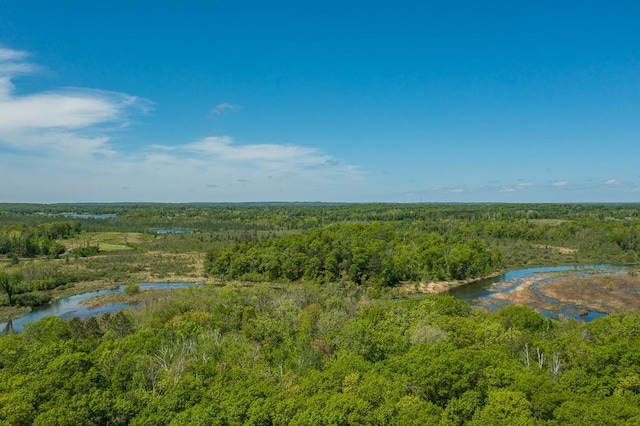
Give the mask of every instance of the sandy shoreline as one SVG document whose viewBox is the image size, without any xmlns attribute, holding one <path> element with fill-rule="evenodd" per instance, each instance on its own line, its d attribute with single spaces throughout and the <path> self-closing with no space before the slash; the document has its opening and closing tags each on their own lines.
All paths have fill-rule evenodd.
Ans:
<svg viewBox="0 0 640 426">
<path fill-rule="evenodd" d="M 592 275 L 578 275 L 564 271 L 540 272 L 518 280 L 510 280 L 494 284 L 491 288 L 492 294 L 475 301 L 480 305 L 493 308 L 513 304 L 530 306 L 535 309 L 558 313 L 568 310 L 582 314 L 592 311 L 603 313 L 613 313 L 640 310 L 640 273 L 629 271 L 617 273 L 597 272 Z M 412 283 L 405 283 L 401 288 L 404 294 L 446 294 L 450 289 L 484 279 L 502 275 L 506 271 L 500 271 L 485 277 L 469 280 Z"/>
<path fill-rule="evenodd" d="M 494 278 L 503 274 L 507 271 L 500 271 L 480 277 L 465 280 L 443 281 L 432 282 L 408 283 L 402 285 L 401 287 L 406 294 L 424 293 L 425 294 L 442 294 L 447 293 L 450 289 L 485 279 Z"/>
</svg>

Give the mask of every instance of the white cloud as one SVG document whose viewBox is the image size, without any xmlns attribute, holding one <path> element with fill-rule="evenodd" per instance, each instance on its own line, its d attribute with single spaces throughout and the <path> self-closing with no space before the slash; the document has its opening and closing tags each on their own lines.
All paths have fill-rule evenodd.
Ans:
<svg viewBox="0 0 640 426">
<path fill-rule="evenodd" d="M 8 98 L 11 94 L 15 87 L 12 82 L 11 79 L 17 75 L 31 73 L 36 71 L 40 68 L 26 60 L 30 56 L 27 52 L 0 47 L 0 100 Z"/>
<path fill-rule="evenodd" d="M 213 108 L 212 109 L 209 114 L 209 117 L 214 117 L 231 112 L 235 112 L 240 110 L 242 108 L 238 105 L 237 105 L 226 103 L 222 103 L 217 105 Z"/>
<path fill-rule="evenodd" d="M 518 183 L 520 184 L 503 186 L 499 191 L 500 192 L 514 192 L 522 190 L 527 189 L 533 186 L 533 184 L 531 183 Z"/>
<path fill-rule="evenodd" d="M 49 129 L 53 128 L 66 129 L 77 129 L 100 124 L 121 121 L 126 108 L 138 102 L 137 98 L 121 94 L 91 90 L 68 90 L 15 97 L 13 96 L 0 100 L 0 132 L 19 129 Z"/>
<path fill-rule="evenodd" d="M 564 180 L 559 180 L 561 181 L 557 181 L 553 182 L 552 186 L 555 187 L 563 187 L 568 185 L 569 183 L 568 181 Z"/>
<path fill-rule="evenodd" d="M 66 201 L 228 201 L 267 200 L 348 200 L 364 181 L 361 170 L 313 147 L 278 144 L 238 144 L 230 136 L 213 136 L 179 144 L 150 143 L 142 147 L 122 149 L 112 140 L 113 130 L 127 125 L 133 112 L 147 109 L 149 102 L 130 95 L 90 89 L 59 89 L 24 95 L 15 95 L 13 79 L 20 73 L 34 73 L 38 67 L 27 62 L 29 55 L 25 52 L 0 47 L 0 182 L 0 201 L 62 202 Z M 219 113 L 238 110 L 236 105 L 221 104 L 215 109 Z"/>
<path fill-rule="evenodd" d="M 614 179 L 610 179 L 606 181 L 605 181 L 603 185 L 605 187 L 610 187 L 619 185 L 620 183 L 618 180 Z"/>
<path fill-rule="evenodd" d="M 0 47 L 0 64 L 4 62 L 17 61 L 15 60 L 21 61 L 25 59 L 25 58 L 29 56 L 27 52 L 13 49 L 4 48 Z"/>
<path fill-rule="evenodd" d="M 284 162 L 288 163 L 293 162 L 301 164 L 314 165 L 324 164 L 332 160 L 331 156 L 324 155 L 314 148 L 289 145 L 269 144 L 258 144 L 238 146 L 233 144 L 233 140 L 227 136 L 220 137 L 208 137 L 192 143 L 185 145 L 184 149 L 199 153 L 211 155 L 226 161 L 256 161 L 282 163 Z"/>
<path fill-rule="evenodd" d="M 111 155 L 115 153 L 108 146 L 109 138 L 105 134 L 108 125 L 120 127 L 127 124 L 126 118 L 132 107 L 146 107 L 147 102 L 133 96 L 98 90 L 68 88 L 24 95 L 15 95 L 13 80 L 17 75 L 37 72 L 39 67 L 26 61 L 29 53 L 0 47 L 0 149 L 3 145 L 15 150 L 30 151 L 37 155 L 46 155 L 51 151 L 63 153 L 72 158 L 84 157 L 94 155 Z"/>
</svg>

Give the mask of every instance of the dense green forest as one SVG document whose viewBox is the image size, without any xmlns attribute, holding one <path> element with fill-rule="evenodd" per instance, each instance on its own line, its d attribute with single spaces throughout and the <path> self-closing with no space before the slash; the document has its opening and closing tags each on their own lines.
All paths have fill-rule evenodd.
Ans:
<svg viewBox="0 0 640 426">
<path fill-rule="evenodd" d="M 14 257 L 34 257 L 38 255 L 51 256 L 58 256 L 65 252 L 65 247 L 56 240 L 70 238 L 71 237 L 78 234 L 81 226 L 80 222 L 64 221 L 58 221 L 29 226 L 25 224 L 13 225 L 7 225 L 0 227 L 0 255 L 8 255 Z"/>
<path fill-rule="evenodd" d="M 260 285 L 194 289 L 167 296 L 159 296 L 142 311 L 131 311 L 85 320 L 64 321 L 52 316 L 31 326 L 24 334 L 0 337 L 0 425 L 90 424 L 137 425 L 220 425 L 229 424 L 278 425 L 291 424 L 506 425 L 639 424 L 640 413 L 640 314 L 616 314 L 587 324 L 554 322 L 526 307 L 513 306 L 494 314 L 474 309 L 450 296 L 426 296 L 422 300 L 372 299 L 358 286 L 297 284 L 278 289 Z"/>
<path fill-rule="evenodd" d="M 303 279 L 327 283 L 345 279 L 357 284 L 368 284 L 395 285 L 402 281 L 459 280 L 486 275 L 493 272 L 502 265 L 500 251 L 495 247 L 491 247 L 483 240 L 472 237 L 442 235 L 435 232 L 428 232 L 415 226 L 407 228 L 385 225 L 375 222 L 366 224 L 337 224 L 293 235 L 265 240 L 255 243 L 239 243 L 228 249 L 208 251 L 205 267 L 210 274 L 237 279 L 255 279 L 265 281 L 285 280 L 293 282 Z"/>
<path fill-rule="evenodd" d="M 403 286 L 432 281 L 467 280 L 521 267 L 610 263 L 636 265 L 640 262 L 640 204 L 294 204 L 0 204 L 0 322 L 61 297 L 130 283 L 126 290 L 108 301 L 143 304 L 136 308 L 83 320 L 48 317 L 27 327 L 25 333 L 0 336 L 0 425 L 180 424 L 329 425 L 371 424 L 504 425 L 640 424 L 640 313 L 624 312 L 586 322 L 552 320 L 526 306 L 511 305 L 494 313 L 446 295 L 404 294 Z M 145 281 L 205 282 L 204 287 L 185 290 L 140 292 L 134 284 Z M 190 231 L 173 234 L 171 228 Z"/>
</svg>

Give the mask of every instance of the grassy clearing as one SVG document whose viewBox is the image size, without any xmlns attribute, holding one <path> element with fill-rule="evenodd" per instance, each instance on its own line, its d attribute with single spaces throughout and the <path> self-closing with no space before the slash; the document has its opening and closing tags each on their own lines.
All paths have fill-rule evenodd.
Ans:
<svg viewBox="0 0 640 426">
<path fill-rule="evenodd" d="M 506 269 L 514 269 L 541 266 L 568 265 L 584 263 L 588 263 L 588 257 L 578 251 L 574 251 L 567 247 L 563 247 L 569 250 L 560 250 L 556 247 L 540 244 L 536 244 L 525 241 L 516 241 L 499 244 L 499 246 L 504 258 Z"/>
<path fill-rule="evenodd" d="M 82 234 L 76 238 L 59 241 L 69 250 L 80 247 L 87 246 L 98 246 L 101 252 L 107 252 L 124 251 L 140 249 L 145 245 L 153 240 L 153 236 L 141 233 L 121 232 L 91 232 Z"/>
</svg>

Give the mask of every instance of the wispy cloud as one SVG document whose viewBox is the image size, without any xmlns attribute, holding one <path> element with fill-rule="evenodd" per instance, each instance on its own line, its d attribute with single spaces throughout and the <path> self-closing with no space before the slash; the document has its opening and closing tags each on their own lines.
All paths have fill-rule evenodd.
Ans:
<svg viewBox="0 0 640 426">
<path fill-rule="evenodd" d="M 515 185 L 510 185 L 502 186 L 499 190 L 499 192 L 514 192 L 518 191 L 525 190 L 534 186 L 532 183 L 522 182 L 524 183 L 519 183 Z"/>
<path fill-rule="evenodd" d="M 570 184 L 569 183 L 569 182 L 565 180 L 559 180 L 561 181 L 556 181 L 552 183 L 552 186 L 555 187 L 564 187 Z"/>
<path fill-rule="evenodd" d="M 133 107 L 144 107 L 148 102 L 133 96 L 99 90 L 66 88 L 24 95 L 15 95 L 13 79 L 20 74 L 35 73 L 40 68 L 28 61 L 28 53 L 1 47 L 0 52 L 0 144 L 15 150 L 32 151 L 44 156 L 50 151 L 66 152 L 68 156 L 112 154 L 111 149 L 107 145 L 109 137 L 105 135 L 109 126 L 121 127 L 127 124 L 126 118 Z"/>
<path fill-rule="evenodd" d="M 34 72 L 39 68 L 26 60 L 30 56 L 27 52 L 0 47 L 0 99 L 6 98 L 12 93 L 15 88 L 11 80 L 18 75 Z"/>
<path fill-rule="evenodd" d="M 219 137 L 208 137 L 192 143 L 182 146 L 181 149 L 194 152 L 200 154 L 210 155 L 224 161 L 243 162 L 252 162 L 269 163 L 281 165 L 280 163 L 309 165 L 314 166 L 332 165 L 339 164 L 333 157 L 323 154 L 318 150 L 314 148 L 291 145 L 269 144 L 260 144 L 238 145 L 234 144 L 233 139 L 227 136 Z"/>
<path fill-rule="evenodd" d="M 146 112 L 151 102 L 130 95 L 91 89 L 57 89 L 22 95 L 15 94 L 14 79 L 19 74 L 35 74 L 39 68 L 30 62 L 29 53 L 0 47 L 0 181 L 5 183 L 0 189 L 0 201 L 180 201 L 310 200 L 328 198 L 325 194 L 335 194 L 334 200 L 346 200 L 363 181 L 364 174 L 358 166 L 349 164 L 314 147 L 288 144 L 238 144 L 230 136 L 211 136 L 192 141 L 163 142 L 124 149 L 115 143 L 113 130 L 126 127 L 135 113 Z M 220 114 L 239 109 L 234 104 L 220 104 L 211 111 Z"/>
<path fill-rule="evenodd" d="M 608 179 L 608 180 L 604 182 L 602 186 L 605 187 L 612 187 L 620 185 L 620 183 L 618 180 L 614 179 Z"/>
<path fill-rule="evenodd" d="M 127 108 L 139 101 L 136 97 L 110 92 L 92 90 L 70 89 L 65 89 L 54 92 L 42 93 L 17 97 L 10 96 L 0 101 L 0 131 L 8 131 L 24 129 L 78 129 L 100 124 L 122 121 Z"/>
<path fill-rule="evenodd" d="M 22 61 L 29 56 L 27 52 L 18 50 L 0 47 L 0 63 L 8 62 L 13 61 Z"/>
<path fill-rule="evenodd" d="M 237 105 L 226 103 L 222 103 L 217 105 L 213 108 L 211 110 L 209 113 L 209 117 L 213 118 L 230 112 L 236 112 L 240 110 L 242 108 L 238 105 Z"/>
</svg>

